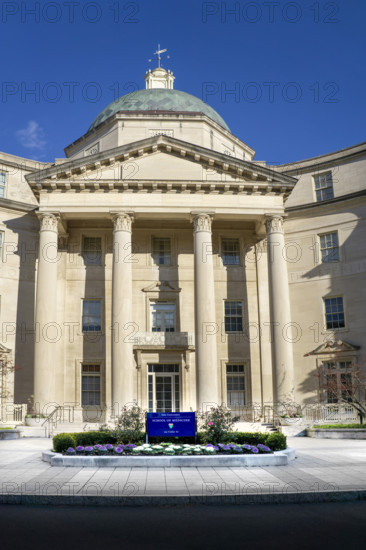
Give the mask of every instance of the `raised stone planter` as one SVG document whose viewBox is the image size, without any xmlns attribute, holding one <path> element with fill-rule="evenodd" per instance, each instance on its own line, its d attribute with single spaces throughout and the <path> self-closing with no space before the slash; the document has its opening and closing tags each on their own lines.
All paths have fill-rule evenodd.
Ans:
<svg viewBox="0 0 366 550">
<path fill-rule="evenodd" d="M 51 466 L 66 467 L 90 467 L 94 468 L 113 467 L 124 467 L 128 468 L 137 467 L 149 468 L 148 467 L 160 468 L 171 467 L 244 467 L 283 466 L 295 458 L 295 450 L 289 447 L 285 450 L 276 452 L 272 454 L 248 455 L 180 456 L 155 456 L 151 457 L 139 456 L 69 456 L 49 451 L 42 452 L 42 460 L 50 463 Z"/>
<path fill-rule="evenodd" d="M 44 418 L 39 418 L 25 417 L 25 425 L 31 427 L 42 427 L 42 425 L 46 419 Z"/>
<path fill-rule="evenodd" d="M 324 429 L 308 428 L 306 431 L 308 437 L 316 438 L 339 439 L 353 439 L 366 440 L 366 429 L 330 429 Z"/>
<path fill-rule="evenodd" d="M 0 427 L 0 440 L 7 440 L 16 439 L 20 438 L 20 431 L 19 431 L 15 429 L 1 429 Z"/>
</svg>

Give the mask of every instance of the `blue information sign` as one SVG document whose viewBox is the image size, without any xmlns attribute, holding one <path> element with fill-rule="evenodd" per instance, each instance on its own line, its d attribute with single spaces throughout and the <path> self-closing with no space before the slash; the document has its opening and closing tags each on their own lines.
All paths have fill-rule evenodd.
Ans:
<svg viewBox="0 0 366 550">
<path fill-rule="evenodd" d="M 194 437 L 195 435 L 195 412 L 173 412 L 171 413 L 147 413 L 147 429 L 149 437 L 157 436 L 162 437 L 162 436 L 185 437 L 189 436 Z"/>
</svg>

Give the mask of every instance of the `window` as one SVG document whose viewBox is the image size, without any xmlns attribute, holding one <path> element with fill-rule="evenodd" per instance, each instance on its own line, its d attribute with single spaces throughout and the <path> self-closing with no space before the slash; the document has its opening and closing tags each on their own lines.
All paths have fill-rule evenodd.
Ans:
<svg viewBox="0 0 366 550">
<path fill-rule="evenodd" d="M 352 401 L 352 369 L 353 365 L 352 361 L 342 360 L 344 361 L 327 361 L 323 362 L 323 370 L 325 386 L 325 392 L 326 402 L 330 404 L 333 403 L 337 403 L 345 400 L 348 401 Z"/>
<path fill-rule="evenodd" d="M 343 301 L 343 297 L 339 296 L 338 297 L 324 298 L 324 302 L 326 323 L 326 329 L 333 329 L 345 328 L 345 319 Z"/>
<path fill-rule="evenodd" d="M 333 232 L 319 235 L 320 246 L 321 258 L 321 263 L 334 262 L 339 261 L 339 253 L 338 236 L 337 232 Z"/>
<path fill-rule="evenodd" d="M 226 367 L 227 400 L 227 406 L 233 408 L 237 408 L 246 404 L 246 395 L 245 372 L 245 365 L 235 364 L 227 364 Z"/>
<path fill-rule="evenodd" d="M 84 261 L 84 265 L 101 265 L 102 246 L 100 237 L 83 237 L 83 241 L 82 254 Z"/>
<path fill-rule="evenodd" d="M 2 172 L 0 172 L 0 198 L 4 198 L 5 197 L 6 179 L 6 173 Z"/>
<path fill-rule="evenodd" d="M 2 261 L 3 244 L 4 240 L 4 232 L 2 231 L 0 231 L 0 261 Z"/>
<path fill-rule="evenodd" d="M 226 238 L 222 240 L 222 261 L 225 266 L 234 265 L 240 265 L 240 258 L 239 239 Z"/>
<path fill-rule="evenodd" d="M 151 326 L 152 332 L 175 332 L 175 304 L 163 302 L 154 302 L 150 304 L 151 314 Z"/>
<path fill-rule="evenodd" d="M 101 394 L 100 371 L 100 365 L 82 364 L 82 400 L 82 406 L 100 406 L 101 402 Z"/>
<path fill-rule="evenodd" d="M 173 364 L 148 364 L 148 404 L 150 412 L 180 412 L 180 384 L 179 365 Z"/>
<path fill-rule="evenodd" d="M 313 176 L 314 180 L 316 197 L 316 201 L 319 202 L 334 198 L 333 189 L 332 176 L 331 172 L 326 172 Z"/>
<path fill-rule="evenodd" d="M 84 300 L 83 303 L 82 326 L 82 332 L 101 332 L 101 304 L 100 300 Z"/>
<path fill-rule="evenodd" d="M 159 265 L 171 265 L 171 238 L 152 238 L 152 255 L 154 264 Z"/>
<path fill-rule="evenodd" d="M 242 309 L 242 301 L 225 301 L 225 332 L 243 332 Z"/>
</svg>

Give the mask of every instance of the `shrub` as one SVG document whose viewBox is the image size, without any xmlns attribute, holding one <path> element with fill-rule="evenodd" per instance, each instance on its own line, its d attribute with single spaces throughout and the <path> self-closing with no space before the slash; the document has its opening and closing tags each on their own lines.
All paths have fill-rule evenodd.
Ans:
<svg viewBox="0 0 366 550">
<path fill-rule="evenodd" d="M 72 434 L 64 433 L 60 433 L 62 434 L 58 434 L 53 437 L 53 448 L 55 452 L 66 452 L 69 447 L 74 447 L 76 446 L 76 442 Z"/>
<path fill-rule="evenodd" d="M 273 451 L 278 451 L 286 449 L 287 445 L 287 439 L 285 435 L 281 433 L 271 433 L 267 435 L 267 437 L 266 441 L 264 444 L 268 446 Z"/>
<path fill-rule="evenodd" d="M 212 443 L 214 444 L 228 442 L 228 435 L 234 424 L 238 419 L 238 417 L 233 417 L 230 410 L 224 405 L 219 405 L 221 406 L 213 407 L 208 411 L 199 411 L 196 415 L 201 429 L 203 433 L 202 436 L 204 440 L 203 443 Z"/>
<path fill-rule="evenodd" d="M 91 431 L 87 432 L 80 432 L 72 434 L 77 444 L 77 445 L 88 446 L 97 444 L 116 443 L 117 441 L 116 437 L 110 432 L 106 431 L 100 432 L 102 431 Z"/>
<path fill-rule="evenodd" d="M 145 441 L 146 435 L 144 432 L 136 432 L 135 437 L 132 441 L 129 433 L 120 432 L 118 436 L 113 435 L 113 430 L 104 432 L 96 431 L 54 435 L 53 442 L 55 452 L 65 452 L 69 447 L 84 446 L 93 446 L 97 444 L 103 445 L 109 443 L 132 444 L 139 445 Z M 268 446 L 271 450 L 276 451 L 286 449 L 286 436 L 279 433 L 273 433 L 269 434 L 265 433 L 237 432 L 227 432 L 225 435 L 227 442 L 241 445 L 246 444 L 254 446 L 261 444 Z M 188 437 L 184 438 L 170 437 L 155 437 L 149 439 L 149 443 L 156 444 L 163 442 L 167 445 L 173 443 L 181 445 L 185 443 L 194 444 L 194 438 Z M 197 437 L 197 444 L 215 443 L 212 441 L 207 441 L 207 432 L 198 432 Z M 220 441 L 217 443 L 223 443 L 226 441 Z"/>
</svg>

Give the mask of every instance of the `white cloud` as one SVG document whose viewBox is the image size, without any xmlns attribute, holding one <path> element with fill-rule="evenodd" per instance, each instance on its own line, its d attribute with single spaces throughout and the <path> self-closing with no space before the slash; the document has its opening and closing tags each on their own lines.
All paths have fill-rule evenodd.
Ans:
<svg viewBox="0 0 366 550">
<path fill-rule="evenodd" d="M 43 130 L 36 121 L 30 120 L 26 128 L 18 130 L 16 133 L 18 139 L 22 146 L 32 149 L 43 149 L 47 142 L 44 140 L 45 134 Z"/>
</svg>

